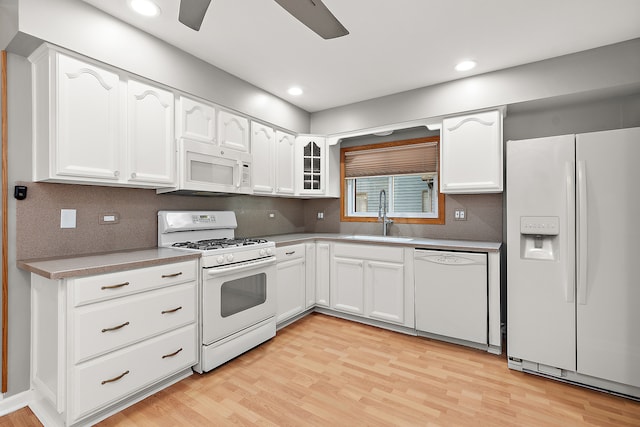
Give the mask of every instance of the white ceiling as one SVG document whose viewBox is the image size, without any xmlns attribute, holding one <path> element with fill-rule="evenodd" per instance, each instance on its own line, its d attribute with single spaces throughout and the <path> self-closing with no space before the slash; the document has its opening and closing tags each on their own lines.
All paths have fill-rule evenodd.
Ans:
<svg viewBox="0 0 640 427">
<path fill-rule="evenodd" d="M 196 32 L 177 22 L 179 0 L 154 0 L 162 10 L 158 18 L 144 18 L 136 15 L 129 8 L 126 0 L 83 0 L 114 16 L 306 110 L 312 112 L 465 77 L 598 47 L 640 37 L 640 0 L 322 0 L 350 32 L 348 36 L 325 41 L 299 22 L 272 0 L 212 0 L 200 31 Z M 458 73 L 453 68 L 457 62 L 467 58 L 475 59 L 479 65 L 470 72 Z M 291 85 L 299 85 L 305 93 L 297 98 L 286 93 Z"/>
</svg>

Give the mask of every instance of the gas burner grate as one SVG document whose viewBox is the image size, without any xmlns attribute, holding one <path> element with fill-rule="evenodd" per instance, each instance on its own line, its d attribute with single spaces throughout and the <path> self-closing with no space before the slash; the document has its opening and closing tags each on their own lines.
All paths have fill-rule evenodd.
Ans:
<svg viewBox="0 0 640 427">
<path fill-rule="evenodd" d="M 249 238 L 238 238 L 230 239 L 226 238 L 224 239 L 211 239 L 201 240 L 194 242 L 190 242 L 190 241 L 174 243 L 172 246 L 177 248 L 181 248 L 201 250 L 213 250 L 233 247 L 248 246 L 263 243 L 267 243 L 267 240 L 263 239 Z"/>
</svg>

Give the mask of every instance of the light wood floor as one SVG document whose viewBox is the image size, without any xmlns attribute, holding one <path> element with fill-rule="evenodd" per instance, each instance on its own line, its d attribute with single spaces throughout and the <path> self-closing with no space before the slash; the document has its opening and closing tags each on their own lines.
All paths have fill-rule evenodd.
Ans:
<svg viewBox="0 0 640 427">
<path fill-rule="evenodd" d="M 279 332 L 276 338 L 217 369 L 204 375 L 196 374 L 103 421 L 100 426 L 223 426 L 227 425 L 266 426 L 588 426 L 640 426 L 640 403 L 626 399 L 509 370 L 505 358 L 450 344 L 408 336 L 314 313 Z M 40 424 L 27 408 L 0 418 L 0 426 L 31 426 Z"/>
</svg>

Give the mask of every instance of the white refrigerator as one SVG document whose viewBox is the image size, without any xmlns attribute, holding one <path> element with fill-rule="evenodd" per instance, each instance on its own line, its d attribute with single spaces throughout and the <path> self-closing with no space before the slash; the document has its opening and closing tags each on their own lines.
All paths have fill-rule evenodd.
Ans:
<svg viewBox="0 0 640 427">
<path fill-rule="evenodd" d="M 640 398 L 640 128 L 626 129 L 506 142 L 507 289 L 507 352 L 510 367 Z"/>
</svg>

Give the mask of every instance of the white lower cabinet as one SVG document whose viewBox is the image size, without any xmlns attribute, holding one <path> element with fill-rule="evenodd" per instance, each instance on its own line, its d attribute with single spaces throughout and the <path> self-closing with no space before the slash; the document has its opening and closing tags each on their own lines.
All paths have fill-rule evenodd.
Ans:
<svg viewBox="0 0 640 427">
<path fill-rule="evenodd" d="M 331 268 L 333 273 L 331 283 L 331 308 L 337 310 L 359 315 L 364 315 L 364 261 L 360 259 L 333 257 Z"/>
<path fill-rule="evenodd" d="M 405 251 L 409 249 L 379 245 L 349 244 L 335 243 L 331 260 L 331 308 L 335 310 L 408 327 L 413 327 L 413 283 L 409 265 L 404 262 L 411 257 L 405 255 Z"/>
<path fill-rule="evenodd" d="M 316 291 L 315 293 L 316 286 L 316 243 L 305 243 L 305 253 L 306 265 L 305 272 L 306 294 L 305 310 L 311 308 L 316 305 Z"/>
<path fill-rule="evenodd" d="M 187 261 L 99 275 L 57 280 L 52 280 L 32 273 L 32 348 L 31 375 L 32 387 L 44 405 L 54 408 L 49 413 L 57 412 L 59 418 L 51 422 L 68 426 L 93 423 L 136 401 L 136 395 L 150 394 L 191 373 L 191 367 L 197 363 L 197 261 Z"/>
<path fill-rule="evenodd" d="M 404 264 L 375 261 L 366 261 L 365 276 L 366 289 L 367 288 L 365 305 L 367 308 L 367 316 L 379 320 L 403 324 L 405 319 L 404 312 L 405 299 L 404 274 Z"/>
<path fill-rule="evenodd" d="M 306 269 L 305 244 L 294 245 L 276 248 L 277 270 L 277 300 L 276 323 L 280 323 L 293 317 L 298 314 L 302 313 L 306 308 Z"/>
<path fill-rule="evenodd" d="M 330 275 L 331 255 L 330 248 L 331 248 L 330 243 L 318 242 L 315 244 L 316 250 L 315 257 L 316 261 L 315 272 L 315 305 L 322 307 L 330 307 Z"/>
</svg>

